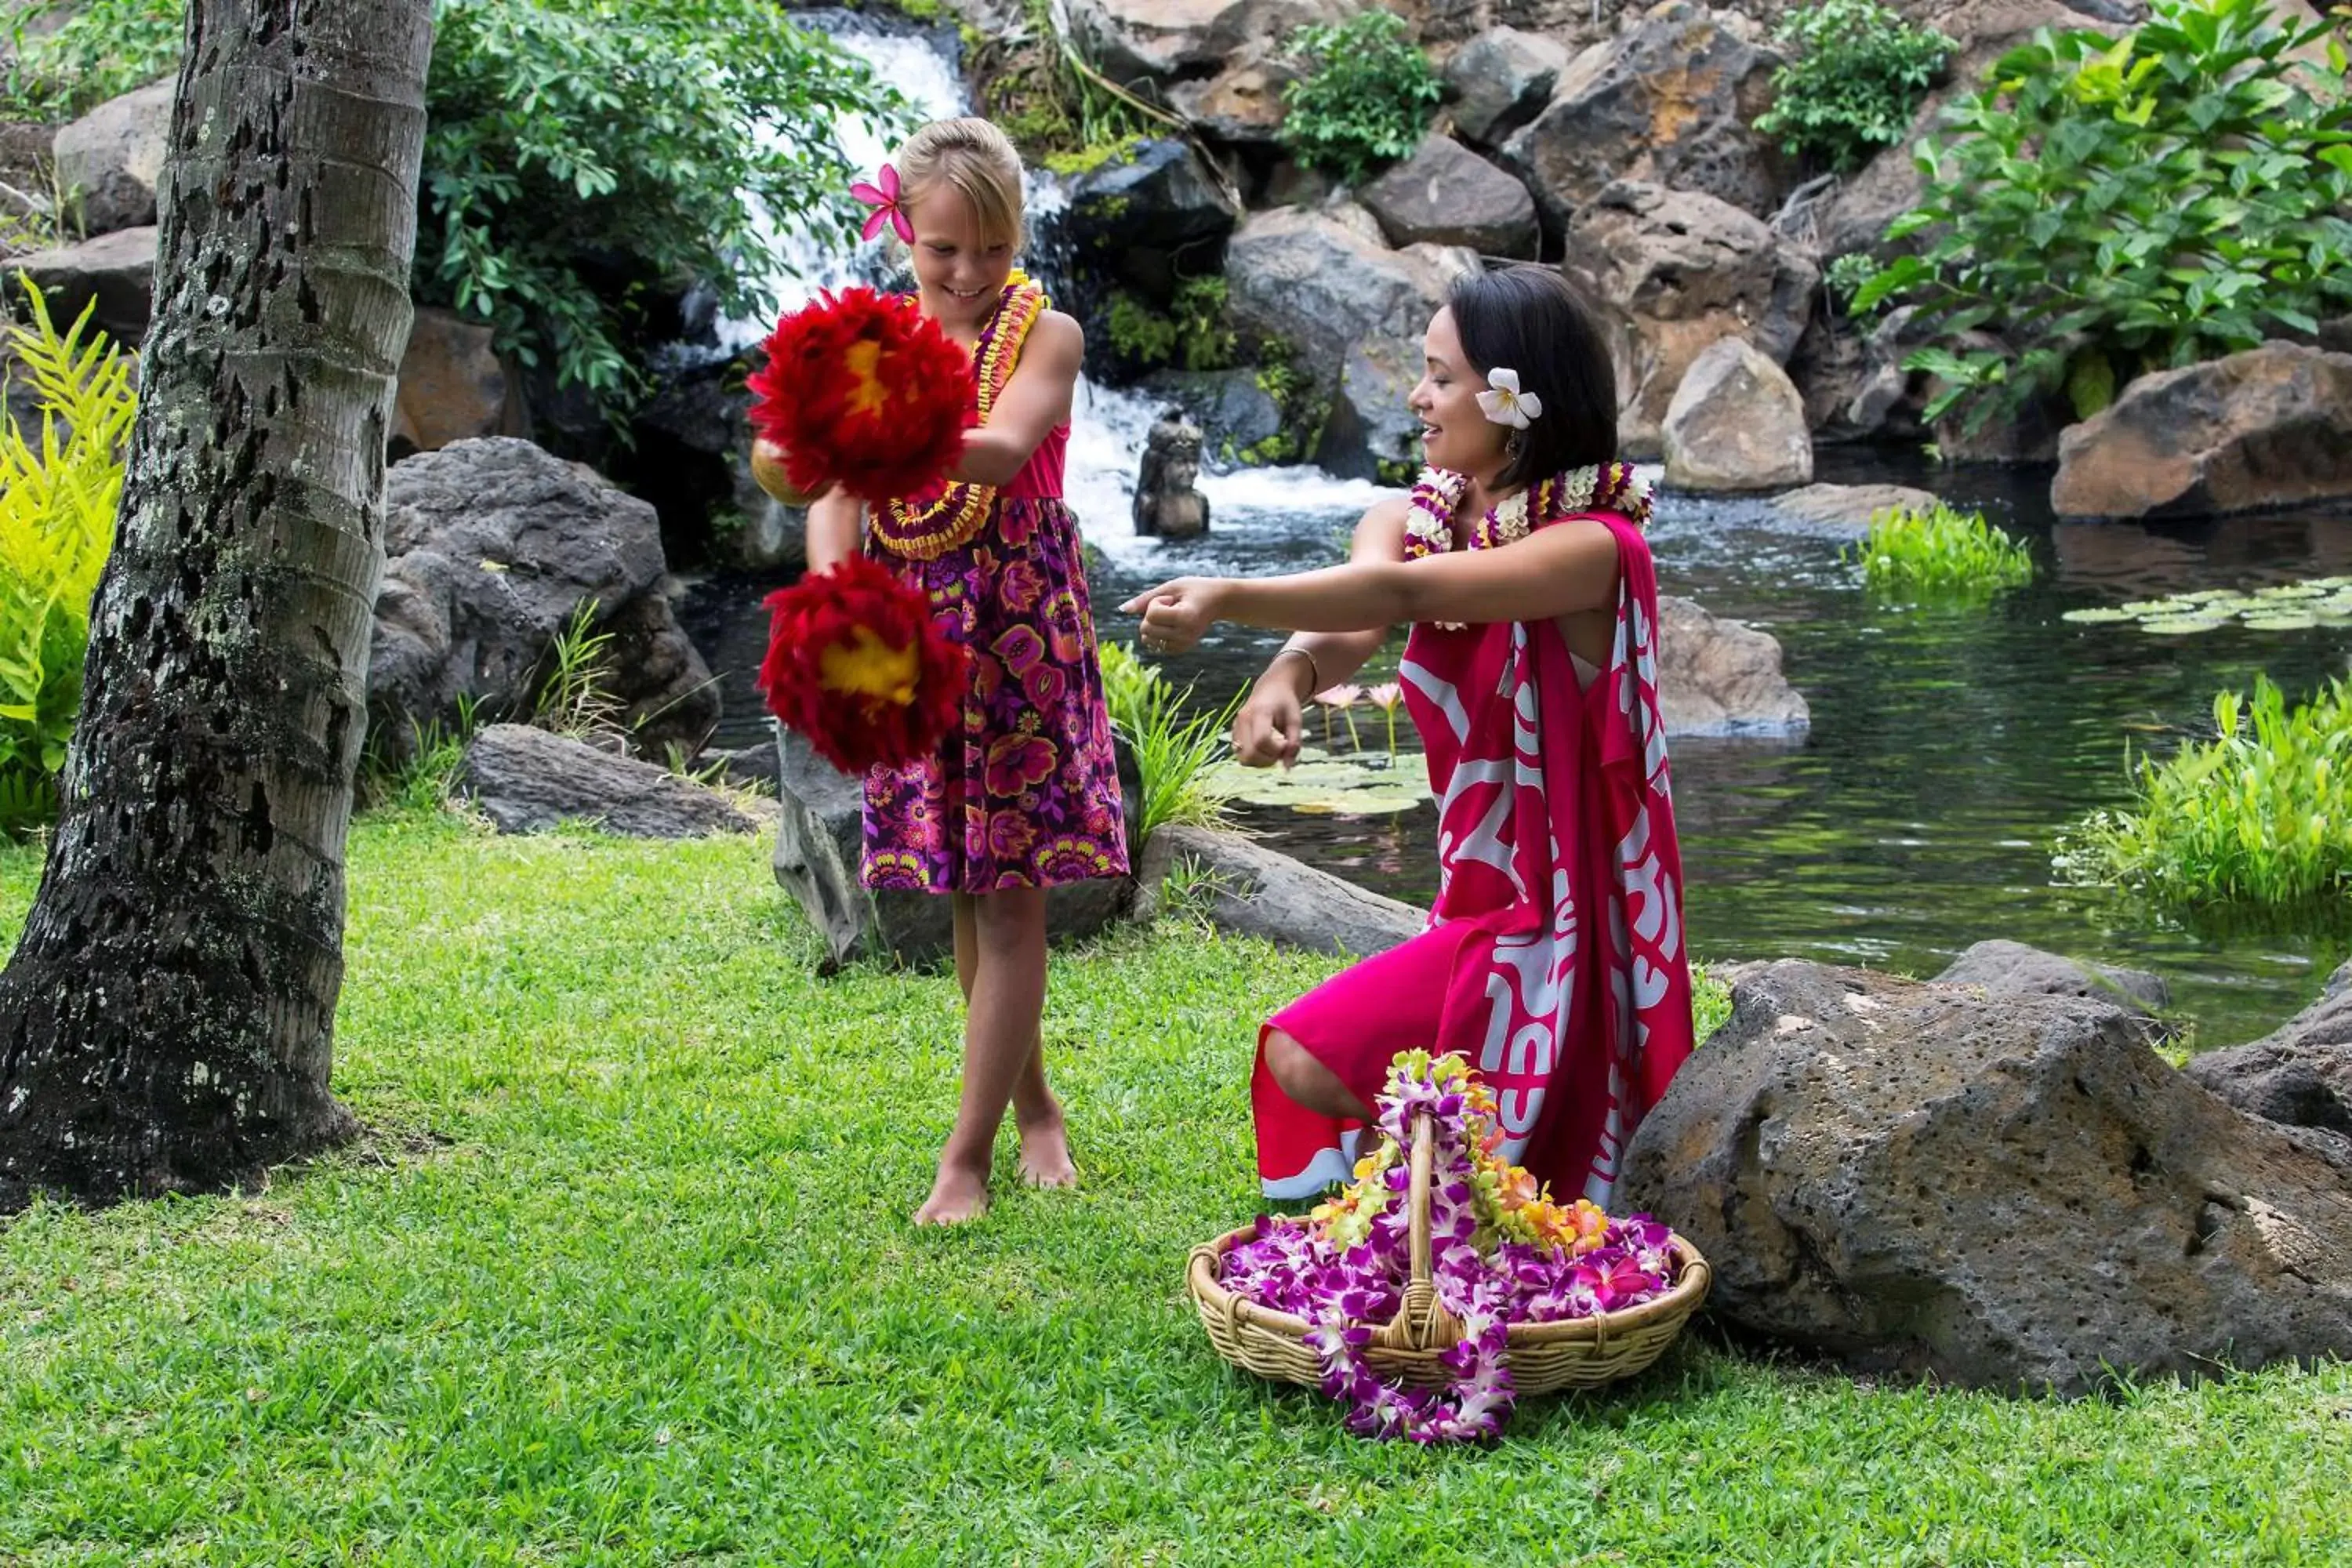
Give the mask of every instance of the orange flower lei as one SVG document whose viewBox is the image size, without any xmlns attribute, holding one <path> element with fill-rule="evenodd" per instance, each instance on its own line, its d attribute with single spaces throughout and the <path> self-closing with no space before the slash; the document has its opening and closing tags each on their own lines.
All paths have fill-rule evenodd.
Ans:
<svg viewBox="0 0 2352 1568">
<path fill-rule="evenodd" d="M 900 557 L 928 561 L 972 541 L 985 525 L 997 493 L 996 487 L 952 480 L 932 500 L 911 504 L 898 498 L 888 500 L 873 518 L 873 530 L 878 541 Z M 1016 364 L 1026 333 L 1051 304 L 1043 289 L 1017 268 L 1009 277 L 1005 290 L 974 349 L 977 424 L 984 425 Z"/>
</svg>

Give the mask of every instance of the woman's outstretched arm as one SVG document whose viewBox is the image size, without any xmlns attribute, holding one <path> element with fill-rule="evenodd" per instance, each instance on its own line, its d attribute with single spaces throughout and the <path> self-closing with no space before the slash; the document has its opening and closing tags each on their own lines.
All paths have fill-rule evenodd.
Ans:
<svg viewBox="0 0 2352 1568">
<path fill-rule="evenodd" d="M 1179 578 L 1139 595 L 1121 608 L 1142 616 L 1144 636 L 1187 647 L 1220 619 L 1263 627 L 1328 633 L 1360 632 L 1423 620 L 1475 624 L 1541 620 L 1610 605 L 1616 592 L 1618 560 L 1615 535 L 1597 521 L 1561 522 L 1500 548 L 1450 552 L 1416 561 L 1353 561 L 1343 566 L 1265 579 Z"/>
</svg>

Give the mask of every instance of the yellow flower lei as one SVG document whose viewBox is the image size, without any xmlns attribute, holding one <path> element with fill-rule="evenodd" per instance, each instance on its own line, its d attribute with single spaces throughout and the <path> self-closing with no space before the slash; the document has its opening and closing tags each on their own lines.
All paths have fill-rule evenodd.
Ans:
<svg viewBox="0 0 2352 1568">
<path fill-rule="evenodd" d="M 930 502 L 914 506 L 896 498 L 887 502 L 875 520 L 875 534 L 894 553 L 911 560 L 929 560 L 972 541 L 985 525 L 997 494 L 996 487 L 953 480 Z M 1017 268 L 1010 274 L 1004 292 L 974 352 L 978 424 L 985 426 L 996 399 L 1010 378 L 1029 330 L 1051 304 L 1044 290 Z"/>
</svg>

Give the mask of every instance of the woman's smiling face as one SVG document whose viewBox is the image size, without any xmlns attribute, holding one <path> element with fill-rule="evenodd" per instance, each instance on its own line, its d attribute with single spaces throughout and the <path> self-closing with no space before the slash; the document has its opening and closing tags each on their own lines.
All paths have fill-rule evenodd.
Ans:
<svg viewBox="0 0 2352 1568">
<path fill-rule="evenodd" d="M 1478 477 L 1490 477 L 1504 465 L 1508 428 L 1489 419 L 1475 401 L 1478 394 L 1488 389 L 1485 378 L 1469 364 L 1449 309 L 1440 309 L 1433 318 L 1424 336 L 1424 374 L 1408 396 L 1408 406 L 1422 422 L 1425 461 L 1431 466 Z"/>
</svg>

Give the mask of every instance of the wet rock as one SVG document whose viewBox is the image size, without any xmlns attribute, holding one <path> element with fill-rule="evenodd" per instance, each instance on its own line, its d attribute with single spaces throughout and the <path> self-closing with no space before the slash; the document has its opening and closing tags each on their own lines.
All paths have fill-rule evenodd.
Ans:
<svg viewBox="0 0 2352 1568">
<path fill-rule="evenodd" d="M 427 307 L 415 311 L 411 333 L 399 367 L 392 447 L 401 457 L 418 450 L 435 450 L 461 439 L 524 434 L 525 420 L 520 388 L 495 351 L 493 329 L 443 309 Z"/>
<path fill-rule="evenodd" d="M 816 755 L 801 737 L 780 730 L 777 742 L 780 817 L 772 868 L 780 885 L 799 902 L 824 942 L 826 953 L 820 971 L 829 973 L 856 957 L 929 963 L 951 955 L 953 943 L 951 900 L 945 896 L 903 891 L 867 891 L 860 882 L 858 870 L 863 843 L 863 784 Z M 1133 898 L 1132 884 L 1123 880 L 1098 879 L 1059 886 L 1047 891 L 1048 929 L 1058 941 L 1095 935 L 1121 915 Z M 1121 756 L 1121 776 L 1128 792 L 1130 835 L 1139 800 L 1131 757 Z"/>
<path fill-rule="evenodd" d="M 1444 76 L 1453 97 L 1452 117 L 1455 128 L 1467 141 L 1489 146 L 1497 145 L 1534 117 L 1547 102 L 1571 58 L 1568 49 L 1551 37 L 1497 26 L 1466 42 L 1449 60 Z"/>
<path fill-rule="evenodd" d="M 136 347 L 143 339 L 150 321 L 159 231 L 152 226 L 121 229 L 80 243 L 29 253 L 9 262 L 11 273 L 20 268 L 43 290 L 52 319 L 62 327 L 71 323 L 95 299 L 94 324 L 126 347 Z"/>
<path fill-rule="evenodd" d="M 478 703 L 488 716 L 513 716 L 528 710 L 554 640 L 583 602 L 599 605 L 596 626 L 615 636 L 608 653 L 609 685 L 643 746 L 698 745 L 719 716 L 717 688 L 699 655 L 677 625 L 664 590 L 667 572 L 652 507 L 523 440 L 495 437 L 464 441 L 394 464 L 388 476 L 384 580 L 378 597 L 369 678 L 371 723 L 378 744 L 397 755 L 409 742 L 411 723 L 456 723 L 461 697 Z"/>
<path fill-rule="evenodd" d="M 1207 919 L 1219 930 L 1308 951 L 1343 956 L 1369 956 L 1395 946 L 1421 931 L 1427 924 L 1425 913 L 1310 867 L 1237 834 L 1191 826 L 1162 826 L 1147 841 L 1139 870 L 1139 919 L 1157 918 L 1171 871 L 1181 863 L 1190 864 Z"/>
<path fill-rule="evenodd" d="M 1538 254 L 1538 231 L 1534 203 L 1521 182 L 1444 134 L 1428 137 L 1412 157 L 1389 170 L 1364 189 L 1361 203 L 1376 216 L 1389 243 L 1401 247 L 1420 243 L 1464 247 L 1484 255 L 1532 260 Z"/>
<path fill-rule="evenodd" d="M 1161 372 L 1146 378 L 1140 387 L 1150 396 L 1177 405 L 1202 430 L 1203 452 L 1226 462 L 1279 434 L 1283 426 L 1283 410 L 1259 380 L 1261 373 L 1249 368 L 1217 372 Z"/>
<path fill-rule="evenodd" d="M 1197 488 L 1202 437 L 1200 429 L 1185 421 L 1178 411 L 1171 410 L 1156 422 L 1148 434 L 1132 504 L 1132 524 L 1137 536 L 1190 540 L 1208 532 L 1209 503 Z"/>
<path fill-rule="evenodd" d="M 1801 732 L 1810 725 L 1810 707 L 1781 673 L 1781 647 L 1770 634 L 1714 615 L 1687 599 L 1660 595 L 1659 679 L 1662 712 L 1669 736 Z"/>
<path fill-rule="evenodd" d="M 1614 180 L 1630 179 L 1708 195 L 1759 216 L 1775 211 L 1783 187 L 1779 155 L 1748 127 L 1769 101 L 1769 78 L 1780 58 L 1759 41 L 1755 25 L 1736 13 L 1717 13 L 1685 0 L 1664 0 L 1612 39 L 1595 45 L 1570 62 L 1539 115 L 1504 143 L 1504 159 L 1524 175 L 1548 224 L 1558 230 Z"/>
<path fill-rule="evenodd" d="M 1894 484 L 1849 485 L 1817 483 L 1774 497 L 1775 510 L 1792 520 L 1814 525 L 1852 528 L 1856 533 L 1866 530 L 1881 511 L 1929 511 L 1939 500 L 1931 491 Z"/>
<path fill-rule="evenodd" d="M 1801 395 L 1779 365 L 1741 339 L 1726 339 L 1705 350 L 1692 364 L 1669 407 L 1663 429 L 1666 483 L 1679 489 L 1706 492 L 1770 489 L 1809 484 L 1812 476 L 1812 447 Z"/>
<path fill-rule="evenodd" d="M 176 80 L 168 78 L 104 102 L 81 118 L 58 130 L 53 145 L 56 180 L 70 206 L 78 210 L 84 233 L 92 237 L 156 225 L 157 188 L 163 171 Z"/>
<path fill-rule="evenodd" d="M 2352 355 L 2284 343 L 2273 343 L 2198 365 L 2141 376 L 2131 383 L 2107 410 L 2063 432 L 2051 503 L 2063 516 L 2119 518 L 2184 517 L 2352 500 Z"/>
<path fill-rule="evenodd" d="M 532 727 L 496 723 L 478 731 L 467 746 L 458 791 L 503 834 L 541 832 L 566 822 L 588 822 L 621 837 L 685 838 L 757 831 L 761 821 L 724 795 L 656 766 Z"/>
<path fill-rule="evenodd" d="M 2243 1111 L 2296 1131 L 2352 1168 L 2352 962 L 2332 974 L 2318 1000 L 2271 1035 L 2243 1045 L 2209 1052 L 2191 1059 L 2184 1070 L 2188 1076 Z"/>
<path fill-rule="evenodd" d="M 1607 185 L 1578 216 L 1570 231 L 1568 273 L 1616 320 L 1628 353 L 1618 367 L 1621 385 L 1621 443 L 1636 458 L 1658 453 L 1665 413 L 1690 366 L 1706 349 L 1727 337 L 1748 340 L 1777 363 L 1787 362 L 1806 329 L 1819 283 L 1819 271 L 1803 249 L 1781 241 L 1763 221 L 1712 197 L 1634 180 Z"/>
<path fill-rule="evenodd" d="M 1708 1311 L 1741 1331 L 1826 1353 L 1861 1373 L 1927 1375 L 1958 1385 L 2079 1394 L 2103 1387 L 2113 1370 L 2147 1378 L 2352 1352 L 2352 1170 L 2221 1100 L 2163 1062 L 2133 1016 L 2102 1002 L 1908 983 L 1854 970 L 1782 961 L 1737 985 L 1732 1018 L 1685 1067 L 1632 1141 L 1618 1191 L 1624 1205 L 1665 1216 L 1717 1265 Z"/>
<path fill-rule="evenodd" d="M 1935 978 L 1940 984 L 1977 986 L 1990 993 L 2077 997 L 2106 1002 L 2144 1017 L 2153 1017 L 2170 1006 L 2169 988 L 2162 977 L 2146 971 L 2080 961 L 2011 941 L 1995 939 L 1974 943 Z"/>
<path fill-rule="evenodd" d="M 1214 141 L 1248 143 L 1274 142 L 1282 120 L 1281 89 L 1291 74 L 1276 51 L 1296 28 L 1307 23 L 1339 21 L 1356 8 L 1341 0 L 1072 0 L 1067 11 L 1074 38 L 1108 78 L 1124 84 L 1155 89 L 1172 108 Z"/>
<path fill-rule="evenodd" d="M 1163 303 L 1171 296 L 1178 276 L 1213 272 L 1223 247 L 1240 217 L 1217 182 L 1210 178 L 1190 146 L 1177 140 L 1145 141 L 1079 176 L 1071 188 L 1064 229 L 1082 258 Z"/>
</svg>

